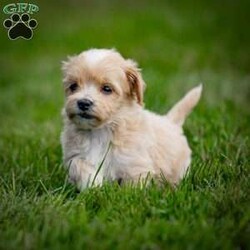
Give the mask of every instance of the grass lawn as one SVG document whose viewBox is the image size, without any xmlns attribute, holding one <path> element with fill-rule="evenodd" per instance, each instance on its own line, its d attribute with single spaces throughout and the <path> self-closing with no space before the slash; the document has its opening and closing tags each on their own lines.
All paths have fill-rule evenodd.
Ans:
<svg viewBox="0 0 250 250">
<path fill-rule="evenodd" d="M 39 12 L 32 16 L 38 20 L 38 26 L 34 31 L 34 37 L 28 41 L 21 39 L 9 41 L 5 27 L 0 28 L 0 249 L 191 249 L 250 249 L 250 183 L 249 179 L 250 91 L 250 47 L 249 16 L 250 2 L 242 0 L 236 1 L 148 1 L 57 1 L 35 1 L 40 8 Z M 144 189 L 128 186 L 120 187 L 115 184 L 107 184 L 100 188 L 93 188 L 79 194 L 74 188 L 65 181 L 66 173 L 62 166 L 62 154 L 59 139 L 62 126 L 60 113 L 63 103 L 63 93 L 60 68 L 61 61 L 69 55 L 93 47 L 115 47 L 126 57 L 136 59 L 143 70 L 143 75 L 147 85 L 145 96 L 146 108 L 164 114 L 186 91 L 201 82 L 205 85 L 202 100 L 186 122 L 185 130 L 194 153 L 190 173 L 175 190 L 167 186 L 160 188 L 154 186 Z M 10 1 L 2 0 L 1 8 Z M 2 12 L 2 22 L 7 16 Z"/>
</svg>

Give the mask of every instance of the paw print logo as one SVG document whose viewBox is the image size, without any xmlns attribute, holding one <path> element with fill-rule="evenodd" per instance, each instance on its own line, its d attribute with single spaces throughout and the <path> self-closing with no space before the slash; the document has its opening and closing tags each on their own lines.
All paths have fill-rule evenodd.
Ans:
<svg viewBox="0 0 250 250">
<path fill-rule="evenodd" d="M 5 20 L 3 24 L 6 29 L 8 29 L 8 35 L 9 39 L 14 40 L 20 37 L 25 39 L 28 40 L 32 38 L 33 36 L 33 28 L 34 30 L 37 26 L 37 21 L 34 19 L 30 19 L 30 16 L 26 13 L 25 13 L 20 16 L 19 14 L 15 13 L 10 18 Z"/>
</svg>

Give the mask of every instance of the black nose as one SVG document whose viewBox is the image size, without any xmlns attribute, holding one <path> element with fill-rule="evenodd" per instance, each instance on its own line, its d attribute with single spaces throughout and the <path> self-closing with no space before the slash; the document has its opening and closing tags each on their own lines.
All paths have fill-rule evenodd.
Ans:
<svg viewBox="0 0 250 250">
<path fill-rule="evenodd" d="M 77 101 L 78 108 L 83 111 L 86 111 L 90 109 L 93 104 L 93 102 L 91 100 L 87 99 L 84 99 Z"/>
</svg>

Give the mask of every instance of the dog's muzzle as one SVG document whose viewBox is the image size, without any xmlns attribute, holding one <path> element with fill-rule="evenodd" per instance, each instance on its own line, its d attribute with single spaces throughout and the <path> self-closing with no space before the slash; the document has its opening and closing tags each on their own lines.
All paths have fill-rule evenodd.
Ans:
<svg viewBox="0 0 250 250">
<path fill-rule="evenodd" d="M 77 107 L 79 111 L 79 112 L 76 114 L 80 117 L 84 119 L 90 120 L 91 119 L 96 119 L 96 118 L 92 113 L 93 110 L 92 109 L 94 105 L 94 102 L 92 100 L 85 98 L 84 99 L 78 100 L 76 104 L 77 104 Z"/>
</svg>

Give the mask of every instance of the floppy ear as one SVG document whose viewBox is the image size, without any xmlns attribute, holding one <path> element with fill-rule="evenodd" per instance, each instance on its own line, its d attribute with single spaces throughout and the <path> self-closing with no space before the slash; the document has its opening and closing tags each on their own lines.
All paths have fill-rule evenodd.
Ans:
<svg viewBox="0 0 250 250">
<path fill-rule="evenodd" d="M 135 97 L 138 103 L 139 104 L 143 106 L 143 95 L 145 88 L 145 83 L 142 78 L 140 71 L 140 70 L 137 66 L 136 62 L 133 61 L 129 59 L 127 61 L 126 59 L 126 64 L 125 73 L 127 78 L 128 84 L 129 82 L 130 92 L 131 96 Z"/>
</svg>

